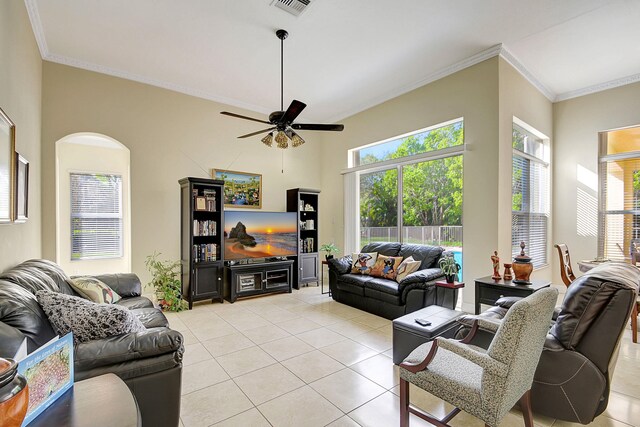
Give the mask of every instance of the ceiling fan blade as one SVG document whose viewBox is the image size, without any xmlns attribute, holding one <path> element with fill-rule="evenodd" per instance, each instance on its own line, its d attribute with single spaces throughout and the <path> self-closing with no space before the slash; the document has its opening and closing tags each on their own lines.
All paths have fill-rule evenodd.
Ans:
<svg viewBox="0 0 640 427">
<path fill-rule="evenodd" d="M 297 100 L 293 100 L 288 108 L 282 117 L 280 121 L 283 123 L 292 123 L 298 116 L 303 110 L 307 105 L 302 102 Z"/>
<path fill-rule="evenodd" d="M 343 131 L 345 125 L 341 124 L 311 124 L 295 123 L 290 126 L 296 130 L 301 130 L 322 131 Z"/>
<path fill-rule="evenodd" d="M 224 111 L 220 113 L 220 114 L 238 118 L 249 120 L 266 124 L 271 124 L 270 122 L 245 116 L 234 113 Z"/>
<path fill-rule="evenodd" d="M 249 137 L 263 133 L 271 131 L 276 129 L 276 127 L 272 127 L 272 128 L 265 129 L 247 134 L 237 137 L 240 138 L 245 138 Z"/>
</svg>

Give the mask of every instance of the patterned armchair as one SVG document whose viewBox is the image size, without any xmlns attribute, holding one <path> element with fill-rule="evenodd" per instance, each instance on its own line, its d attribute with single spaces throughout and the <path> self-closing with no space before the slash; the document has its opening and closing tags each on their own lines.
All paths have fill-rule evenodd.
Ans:
<svg viewBox="0 0 640 427">
<path fill-rule="evenodd" d="M 477 319 L 469 335 L 462 341 L 438 338 L 415 349 L 400 366 L 400 427 L 408 427 L 410 412 L 437 426 L 447 426 L 449 421 L 462 410 L 482 419 L 487 426 L 497 426 L 509 410 L 519 401 L 527 427 L 533 427 L 530 399 L 530 389 L 546 335 L 548 331 L 558 292 L 551 287 L 539 291 L 515 303 L 508 312 L 501 323 L 487 319 Z M 441 420 L 409 404 L 409 382 L 452 404 L 456 408 Z M 487 351 L 467 344 L 480 327 L 496 333 Z"/>
</svg>

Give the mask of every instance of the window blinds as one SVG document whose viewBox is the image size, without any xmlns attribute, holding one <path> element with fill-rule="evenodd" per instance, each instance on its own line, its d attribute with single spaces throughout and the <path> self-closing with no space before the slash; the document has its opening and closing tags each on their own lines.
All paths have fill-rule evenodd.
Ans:
<svg viewBox="0 0 640 427">
<path fill-rule="evenodd" d="M 71 241 L 72 247 L 71 260 L 88 259 L 118 258 L 123 256 L 123 241 L 122 188 L 122 176 L 116 175 L 77 173 L 70 173 L 71 201 Z"/>
<path fill-rule="evenodd" d="M 520 242 L 524 241 L 527 246 L 525 251 L 532 259 L 532 263 L 536 268 L 548 263 L 547 250 L 547 241 L 550 206 L 550 198 L 549 165 L 544 160 L 546 149 L 545 145 L 541 139 L 534 139 L 532 134 L 514 124 L 514 144 L 512 166 L 512 256 L 518 255 L 521 251 Z"/>
<path fill-rule="evenodd" d="M 601 223 L 599 240 L 600 244 L 598 255 L 608 259 L 619 261 L 628 261 L 631 256 L 632 243 L 640 245 L 640 158 L 629 158 L 625 159 L 604 161 L 600 163 L 601 191 L 600 219 Z"/>
</svg>

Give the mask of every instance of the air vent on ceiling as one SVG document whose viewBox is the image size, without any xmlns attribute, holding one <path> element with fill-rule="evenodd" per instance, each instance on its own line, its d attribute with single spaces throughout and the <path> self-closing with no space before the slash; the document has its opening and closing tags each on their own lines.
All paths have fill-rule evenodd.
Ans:
<svg viewBox="0 0 640 427">
<path fill-rule="evenodd" d="M 311 0 L 273 0 L 271 4 L 285 11 L 290 13 L 295 16 L 299 16 L 307 9 L 311 2 Z"/>
</svg>

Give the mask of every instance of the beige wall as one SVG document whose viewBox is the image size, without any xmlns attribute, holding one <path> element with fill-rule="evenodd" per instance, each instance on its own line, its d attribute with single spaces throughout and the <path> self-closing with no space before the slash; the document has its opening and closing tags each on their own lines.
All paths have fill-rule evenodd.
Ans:
<svg viewBox="0 0 640 427">
<path fill-rule="evenodd" d="M 357 114 L 343 121 L 345 128 L 344 133 L 324 135 L 322 155 L 322 183 L 321 242 L 335 241 L 340 248 L 344 248 L 343 235 L 344 230 L 343 209 L 343 179 L 339 172 L 347 168 L 347 150 L 460 117 L 464 117 L 464 128 L 465 134 L 463 216 L 464 236 L 464 280 L 469 284 L 464 290 L 464 309 L 473 310 L 474 295 L 473 278 L 489 274 L 491 269 L 489 257 L 498 244 L 498 126 L 498 72 L 499 62 L 497 57 L 483 62 Z"/>
<path fill-rule="evenodd" d="M 0 271 L 27 259 L 41 257 L 40 170 L 41 151 L 40 144 L 41 120 L 41 89 L 42 63 L 28 17 L 24 2 L 18 1 L 1 1 L 0 6 L 0 78 L 0 105 L 16 125 L 16 151 L 23 155 L 30 163 L 29 192 L 29 218 L 27 223 L 0 225 Z"/>
<path fill-rule="evenodd" d="M 165 258 L 180 259 L 180 222 L 179 179 L 186 176 L 207 177 L 211 167 L 263 174 L 263 211 L 282 211 L 286 210 L 286 189 L 299 187 L 320 188 L 320 133 L 305 132 L 306 144 L 296 149 L 281 150 L 264 146 L 257 137 L 240 140 L 236 136 L 260 129 L 260 124 L 219 115 L 219 111 L 228 110 L 253 116 L 257 114 L 198 98 L 122 79 L 44 61 L 43 70 L 42 133 L 43 173 L 43 255 L 55 260 L 55 142 L 65 136 L 77 132 L 96 132 L 113 138 L 129 148 L 131 157 L 132 267 L 132 271 L 140 275 L 145 283 L 149 278 L 144 266 L 145 257 L 158 250 Z"/>
<path fill-rule="evenodd" d="M 56 261 L 69 275 L 79 275 L 90 274 L 97 271 L 112 272 L 131 272 L 131 266 L 130 164 L 130 151 L 117 142 L 96 134 L 75 134 L 56 142 L 56 165 L 57 169 L 56 184 L 56 214 L 57 218 L 56 241 Z M 71 223 L 69 219 L 71 215 L 71 195 L 70 176 L 72 172 L 82 172 L 112 174 L 121 176 L 122 180 L 123 256 L 116 258 L 84 260 L 71 260 Z"/>
<path fill-rule="evenodd" d="M 510 262 L 511 250 L 512 180 L 512 129 L 514 116 L 551 138 L 551 145 L 555 144 L 552 137 L 553 127 L 553 117 L 552 103 L 505 60 L 500 57 L 499 64 L 499 157 L 498 165 L 499 173 L 499 181 L 498 236 L 498 250 L 502 263 Z M 548 258 L 549 266 L 539 268 L 532 274 L 533 278 L 551 280 L 551 263 L 556 260 L 553 257 L 551 240 L 553 226 L 552 217 L 549 222 Z M 551 189 L 553 194 L 553 184 Z"/>
<path fill-rule="evenodd" d="M 584 259 L 592 259 L 597 255 L 598 169 L 598 132 L 623 127 L 640 125 L 640 82 L 617 88 L 553 104 L 554 142 L 553 146 L 554 196 L 553 210 L 554 224 L 553 242 L 562 242 L 568 245 L 571 255 L 574 272 L 578 272 L 577 261 Z M 559 280 L 558 264 L 554 263 L 554 279 Z"/>
</svg>

